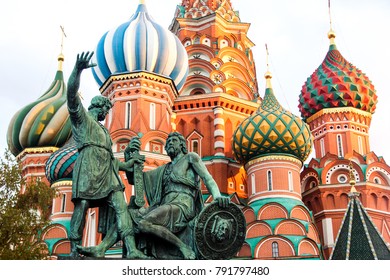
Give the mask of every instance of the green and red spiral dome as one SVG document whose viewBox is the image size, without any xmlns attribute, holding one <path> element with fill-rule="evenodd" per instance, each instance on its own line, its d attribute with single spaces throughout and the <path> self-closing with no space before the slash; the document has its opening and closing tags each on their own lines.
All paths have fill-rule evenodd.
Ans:
<svg viewBox="0 0 390 280">
<path fill-rule="evenodd" d="M 333 41 L 334 37 L 334 33 L 330 32 L 329 35 L 331 42 L 327 55 L 322 63 L 307 80 L 303 86 L 299 98 L 299 109 L 303 118 L 306 119 L 323 109 L 341 107 L 351 107 L 365 111 L 372 114 L 376 110 L 377 98 L 376 91 L 373 85 L 367 76 L 360 70 L 346 60 L 337 49 Z"/>
</svg>

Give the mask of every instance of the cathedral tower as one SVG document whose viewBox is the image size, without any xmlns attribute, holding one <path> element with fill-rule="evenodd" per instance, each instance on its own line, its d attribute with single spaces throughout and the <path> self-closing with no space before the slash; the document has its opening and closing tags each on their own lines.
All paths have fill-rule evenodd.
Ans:
<svg viewBox="0 0 390 280">
<path fill-rule="evenodd" d="M 390 168 L 383 159 L 370 150 L 369 139 L 369 130 L 371 122 L 377 103 L 377 96 L 373 85 L 365 74 L 346 60 L 337 48 L 335 42 L 335 34 L 332 30 L 327 34 L 330 41 L 329 49 L 322 63 L 307 80 L 304 84 L 299 99 L 299 108 L 302 116 L 310 126 L 314 138 L 315 156 L 305 167 L 301 174 L 303 199 L 306 205 L 313 211 L 316 223 L 321 233 L 326 257 L 330 256 L 335 243 L 335 238 L 339 229 L 349 201 L 348 196 L 350 188 L 348 181 L 349 175 L 349 162 L 352 162 L 357 191 L 361 193 L 361 201 L 385 240 L 389 245 L 390 239 L 390 216 L 389 211 L 390 189 Z"/>
<path fill-rule="evenodd" d="M 233 131 L 238 124 L 257 109 L 258 103 L 254 102 L 258 94 L 255 65 L 251 48 L 255 45 L 247 36 L 250 24 L 241 22 L 238 12 L 233 9 L 230 0 L 209 1 L 205 0 L 183 0 L 181 4 L 177 6 L 175 17 L 170 27 L 171 31 L 177 35 L 187 50 L 189 65 L 189 75 L 173 106 L 175 117 L 176 130 L 183 134 L 187 138 L 189 150 L 197 153 L 201 156 L 223 193 L 228 194 L 236 193 L 240 197 L 247 197 L 247 184 L 244 172 L 234 160 L 231 147 L 231 142 Z"/>
<path fill-rule="evenodd" d="M 319 235 L 313 221 L 313 217 L 301 200 L 300 177 L 300 171 L 303 161 L 309 156 L 312 146 L 312 141 L 309 127 L 298 117 L 283 108 L 275 97 L 271 84 L 271 73 L 265 73 L 266 82 L 266 89 L 264 97 L 258 110 L 242 122 L 235 131 L 233 141 L 233 149 L 235 156 L 245 167 L 248 179 L 248 205 L 243 210 L 247 223 L 246 242 L 238 256 L 259 259 L 300 259 L 304 258 L 317 259 L 322 257 Z"/>
</svg>

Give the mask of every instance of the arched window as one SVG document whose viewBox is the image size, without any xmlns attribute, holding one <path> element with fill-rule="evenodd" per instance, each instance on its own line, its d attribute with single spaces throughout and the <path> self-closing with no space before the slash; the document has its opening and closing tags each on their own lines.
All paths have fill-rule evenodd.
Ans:
<svg viewBox="0 0 390 280">
<path fill-rule="evenodd" d="M 272 245 L 272 257 L 276 258 L 279 257 L 279 251 L 278 244 L 277 242 L 273 242 Z"/>
<path fill-rule="evenodd" d="M 192 145 L 192 152 L 199 154 L 199 144 L 198 140 L 193 140 L 191 141 Z"/>
<path fill-rule="evenodd" d="M 151 103 L 150 106 L 150 129 L 155 129 L 156 117 L 156 105 L 155 103 Z"/>
<path fill-rule="evenodd" d="M 273 171 L 269 170 L 267 172 L 267 186 L 269 191 L 273 190 L 272 189 L 272 172 Z"/>
<path fill-rule="evenodd" d="M 126 102 L 125 113 L 125 128 L 128 129 L 131 127 L 131 121 L 132 123 L 131 116 L 131 102 Z"/>
</svg>

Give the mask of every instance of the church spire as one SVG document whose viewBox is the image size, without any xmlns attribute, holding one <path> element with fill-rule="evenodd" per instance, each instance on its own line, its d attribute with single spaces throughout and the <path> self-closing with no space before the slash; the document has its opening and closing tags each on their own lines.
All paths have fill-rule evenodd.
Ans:
<svg viewBox="0 0 390 280">
<path fill-rule="evenodd" d="M 272 89 L 271 78 L 272 80 L 272 75 L 270 71 L 269 70 L 269 53 L 267 44 L 265 44 L 266 52 L 266 63 L 267 71 L 264 76 L 265 76 L 266 80 L 266 88 L 268 89 Z"/>
<path fill-rule="evenodd" d="M 332 26 L 331 9 L 330 4 L 330 0 L 328 0 L 328 9 L 329 17 L 330 29 L 328 33 L 328 37 L 330 41 L 330 45 L 335 45 L 335 40 L 334 40 L 336 36 L 335 32 L 333 30 Z"/>
<path fill-rule="evenodd" d="M 64 38 L 66 38 L 67 37 L 65 33 L 64 27 L 61 25 L 60 24 L 61 34 L 61 46 L 60 53 L 58 57 L 58 71 L 62 71 L 63 67 L 64 56 L 63 53 Z"/>
</svg>

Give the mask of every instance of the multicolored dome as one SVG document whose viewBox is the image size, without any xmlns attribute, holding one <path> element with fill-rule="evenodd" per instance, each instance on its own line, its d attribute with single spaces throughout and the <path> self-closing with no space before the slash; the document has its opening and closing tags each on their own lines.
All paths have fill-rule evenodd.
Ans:
<svg viewBox="0 0 390 280">
<path fill-rule="evenodd" d="M 71 140 L 65 145 L 52 154 L 47 161 L 45 169 L 45 174 L 48 180 L 51 184 L 59 180 L 64 179 L 72 179 L 74 165 L 76 160 L 78 156 L 78 151 L 75 143 L 72 137 Z"/>
<path fill-rule="evenodd" d="M 367 76 L 345 59 L 337 49 L 334 41 L 335 35 L 332 31 L 327 35 L 331 41 L 328 53 L 322 63 L 307 80 L 303 86 L 299 98 L 299 109 L 303 118 L 306 119 L 320 110 L 325 108 L 348 107 L 353 107 L 370 113 L 374 113 L 376 108 L 377 100 L 376 90 Z"/>
<path fill-rule="evenodd" d="M 219 1 L 205 0 L 183 0 L 181 5 L 177 5 L 177 11 L 175 17 L 180 18 L 191 18 L 195 19 L 206 16 L 211 14 L 216 13 L 223 17 L 226 20 L 230 22 L 240 22 L 239 13 L 236 11 L 234 11 L 230 0 Z"/>
<path fill-rule="evenodd" d="M 298 117 L 286 110 L 280 105 L 275 96 L 270 82 L 271 76 L 269 72 L 266 73 L 267 85 L 265 95 L 261 104 L 257 111 L 242 122 L 233 134 L 233 151 L 235 156 L 238 161 L 245 163 L 253 159 L 263 156 L 273 154 L 284 154 L 291 155 L 301 160 L 302 162 L 306 160 L 310 153 L 312 148 L 312 137 L 308 125 Z"/>
<path fill-rule="evenodd" d="M 7 140 L 9 149 L 15 157 L 26 148 L 41 147 L 46 147 L 51 146 L 60 147 L 65 144 L 67 140 L 71 137 L 71 125 L 67 108 L 66 91 L 66 85 L 63 78 L 62 65 L 64 58 L 61 54 L 58 58 L 59 66 L 54 80 L 47 91 L 36 101 L 26 106 L 17 112 L 12 118 L 7 131 Z"/>
<path fill-rule="evenodd" d="M 95 80 L 96 80 L 100 87 L 111 75 L 140 71 L 146 71 L 169 77 L 173 80 L 179 91 L 183 86 L 188 74 L 188 56 L 184 47 L 178 38 L 173 33 L 154 22 L 148 13 L 145 4 L 139 4 L 135 14 L 131 17 L 129 21 L 112 30 L 105 33 L 98 43 L 93 60 L 98 65 L 92 69 Z"/>
</svg>

